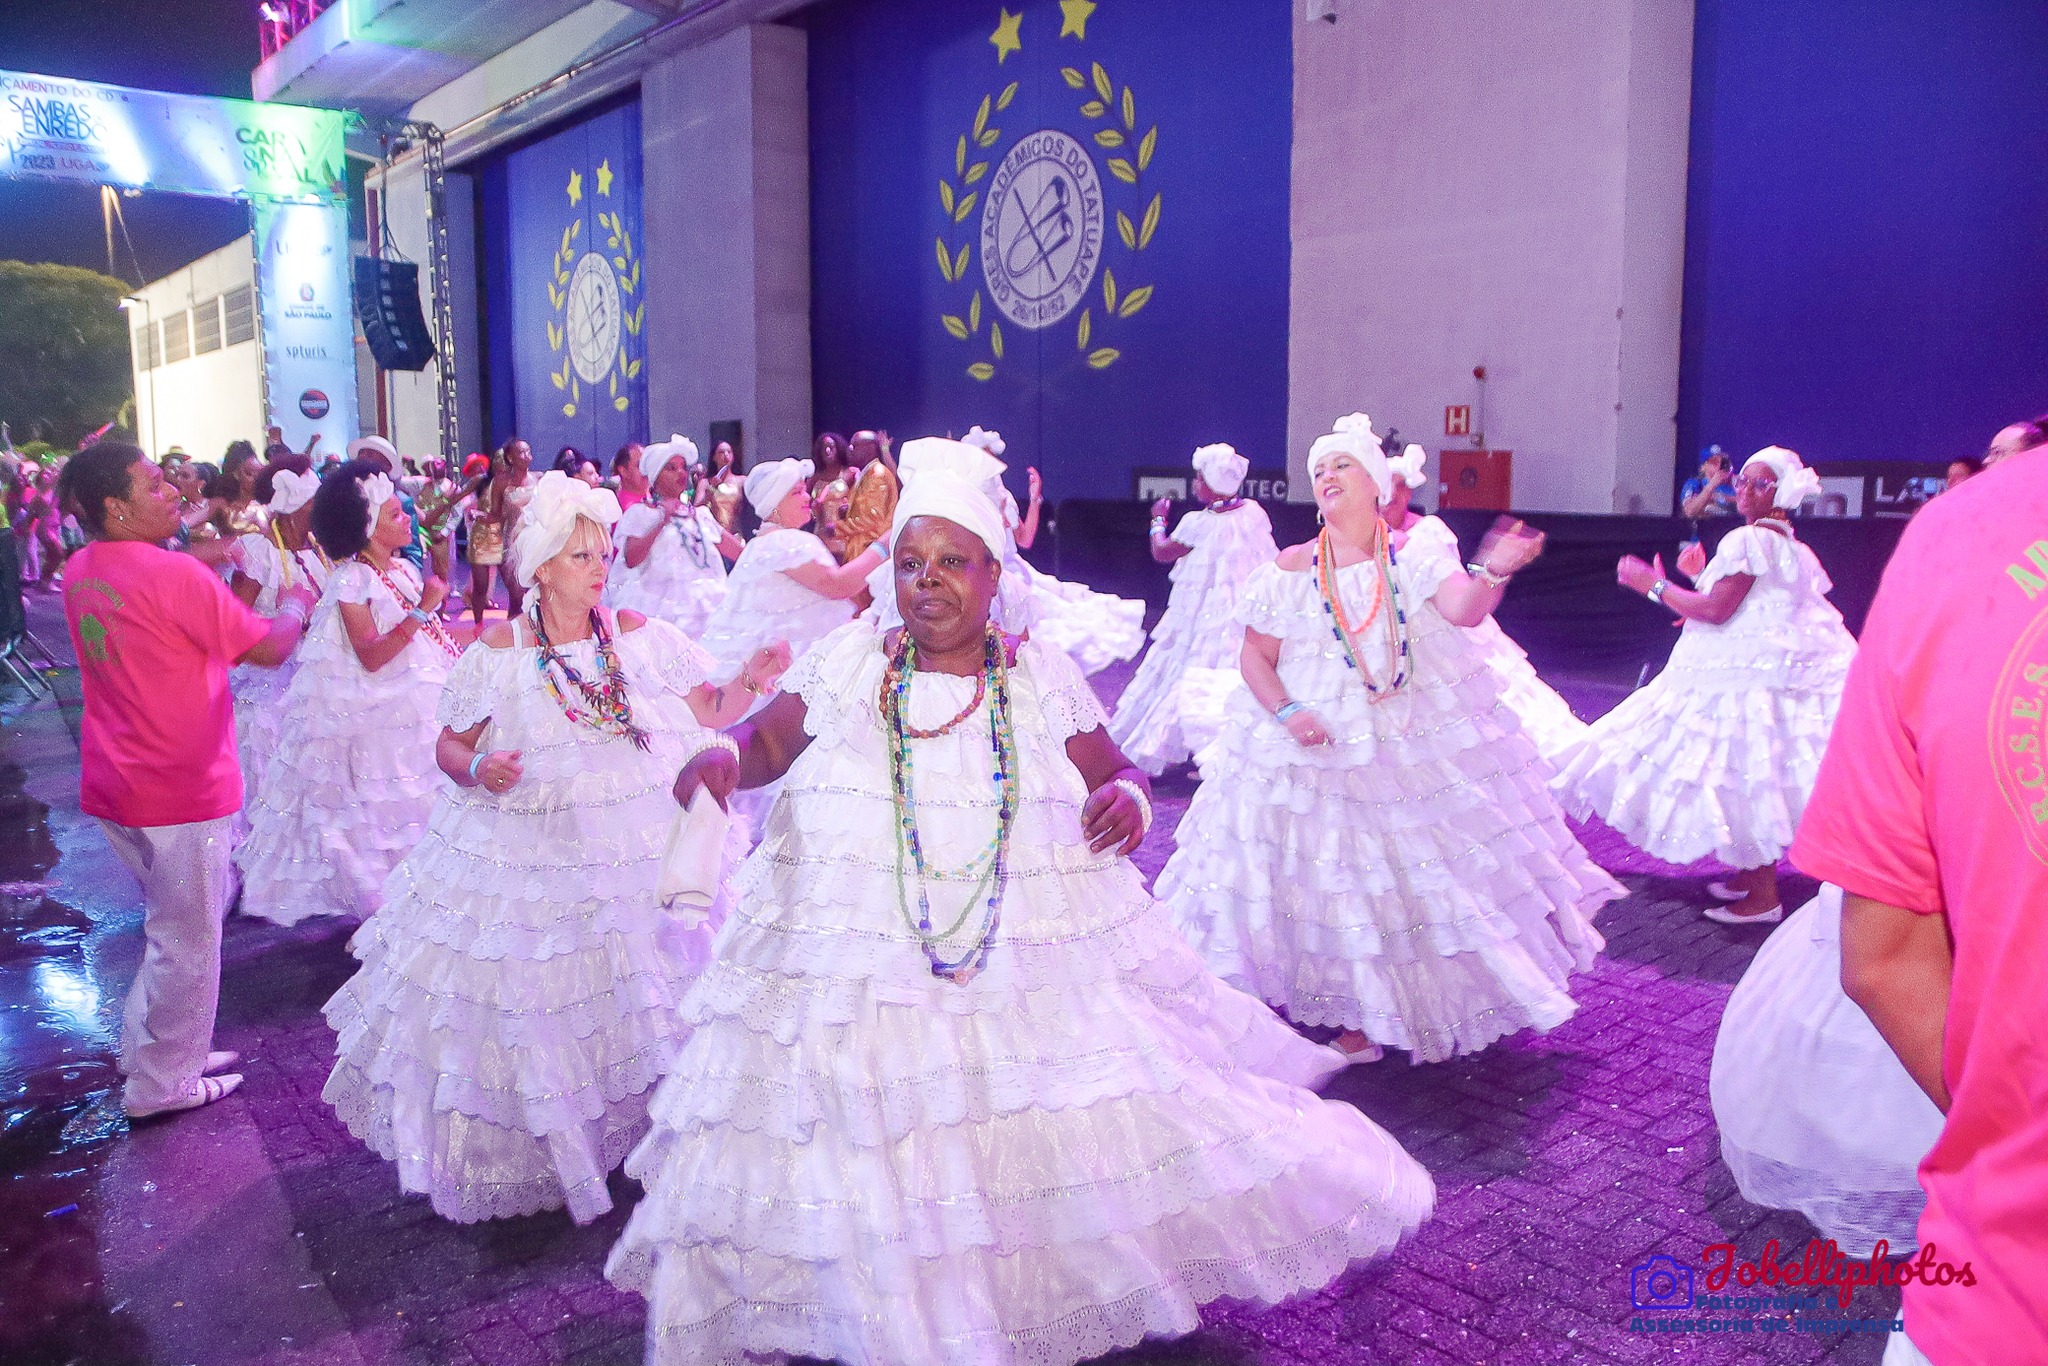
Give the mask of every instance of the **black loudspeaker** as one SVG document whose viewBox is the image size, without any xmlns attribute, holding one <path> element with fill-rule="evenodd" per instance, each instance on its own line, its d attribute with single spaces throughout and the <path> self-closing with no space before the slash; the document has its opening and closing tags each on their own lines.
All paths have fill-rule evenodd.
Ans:
<svg viewBox="0 0 2048 1366">
<path fill-rule="evenodd" d="M 421 308 L 419 270 L 416 264 L 359 256 L 355 261 L 355 300 L 366 343 L 378 367 L 392 371 L 420 371 L 437 352 Z"/>
</svg>

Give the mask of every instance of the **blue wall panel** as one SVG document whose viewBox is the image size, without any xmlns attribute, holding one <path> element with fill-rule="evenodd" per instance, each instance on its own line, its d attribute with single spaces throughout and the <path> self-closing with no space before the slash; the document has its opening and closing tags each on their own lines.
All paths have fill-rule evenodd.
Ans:
<svg viewBox="0 0 2048 1366">
<path fill-rule="evenodd" d="M 1182 465 L 1197 444 L 1229 440 L 1261 466 L 1284 464 L 1292 57 L 1288 0 L 1198 6 L 1166 0 L 1006 0 L 838 0 L 805 13 L 810 35 L 814 408 L 819 429 L 887 428 L 898 438 L 985 426 L 1002 430 L 1019 490 L 1023 465 L 1039 466 L 1052 496 L 1129 497 L 1133 466 Z M 985 268 L 985 229 L 1000 267 Z"/>
<path fill-rule="evenodd" d="M 1981 450 L 1998 426 L 2048 408 L 2048 4 L 2028 0 L 1698 0 L 1679 431 L 1682 454 L 1714 441 L 1739 454 L 1776 441 L 1815 459 L 1946 459 Z"/>
</svg>

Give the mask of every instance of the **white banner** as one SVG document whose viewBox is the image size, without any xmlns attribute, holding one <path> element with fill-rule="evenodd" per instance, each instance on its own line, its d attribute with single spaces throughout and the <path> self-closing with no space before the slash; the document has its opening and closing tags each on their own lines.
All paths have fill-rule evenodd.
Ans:
<svg viewBox="0 0 2048 1366">
<path fill-rule="evenodd" d="M 338 451 L 359 432 L 347 214 L 345 204 L 290 204 L 258 199 L 252 205 L 257 258 L 257 284 L 269 424 L 283 429 L 285 445 L 303 451 L 314 434 L 320 434 L 322 451 Z"/>
</svg>

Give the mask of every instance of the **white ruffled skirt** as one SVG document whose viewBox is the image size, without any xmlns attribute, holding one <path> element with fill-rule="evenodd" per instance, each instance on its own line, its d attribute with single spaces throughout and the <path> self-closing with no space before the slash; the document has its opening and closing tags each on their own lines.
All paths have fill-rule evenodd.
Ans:
<svg viewBox="0 0 2048 1366">
<path fill-rule="evenodd" d="M 1852 1257 L 1866 1257 L 1880 1239 L 1896 1254 L 1911 1250 L 1925 1200 L 1916 1169 L 1941 1132 L 1944 1117 L 1910 1076 L 1867 1017 L 1841 990 L 1841 890 L 1829 886 L 1774 930 L 1736 986 L 1716 1037 L 1709 1089 L 1724 1158 L 1744 1197 L 1758 1206 L 1797 1210 Z"/>
<path fill-rule="evenodd" d="M 229 672 L 235 715 L 238 759 L 244 784 L 244 810 L 254 807 L 259 799 L 263 781 L 271 756 L 276 753 L 281 733 L 284 699 L 296 670 L 296 664 L 290 661 L 275 669 L 240 664 Z"/>
</svg>

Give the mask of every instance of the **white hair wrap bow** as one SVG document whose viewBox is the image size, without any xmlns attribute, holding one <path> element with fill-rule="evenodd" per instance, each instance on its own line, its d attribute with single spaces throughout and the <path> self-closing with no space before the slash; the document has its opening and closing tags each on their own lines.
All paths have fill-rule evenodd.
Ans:
<svg viewBox="0 0 2048 1366">
<path fill-rule="evenodd" d="M 978 446 L 990 455 L 999 459 L 1007 448 L 999 432 L 985 430 L 977 425 L 972 427 L 961 440 L 966 444 Z"/>
<path fill-rule="evenodd" d="M 320 485 L 318 477 L 309 471 L 303 474 L 290 469 L 279 469 L 272 474 L 273 491 L 267 505 L 274 514 L 287 515 L 297 511 L 310 502 Z"/>
<path fill-rule="evenodd" d="M 1224 498 L 1232 497 L 1239 491 L 1249 470 L 1249 461 L 1227 443 L 1214 443 L 1197 449 L 1192 456 L 1192 465 L 1212 491 Z"/>
<path fill-rule="evenodd" d="M 367 516 L 366 535 L 373 534 L 383 506 L 395 496 L 395 487 L 391 478 L 381 472 L 375 472 L 359 481 L 359 486 L 367 504 Z"/>
<path fill-rule="evenodd" d="M 683 456 L 686 465 L 694 467 L 700 464 L 699 449 L 693 441 L 679 434 L 672 434 L 667 441 L 644 446 L 640 462 L 641 473 L 651 485 L 672 458 Z"/>
<path fill-rule="evenodd" d="M 1360 463 L 1377 487 L 1379 503 L 1384 504 L 1392 498 L 1392 474 L 1379 437 L 1373 432 L 1370 416 L 1363 413 L 1352 413 L 1337 420 L 1330 433 L 1317 439 L 1311 448 L 1307 463 L 1312 481 L 1325 463 L 1340 454 L 1349 454 Z"/>
<path fill-rule="evenodd" d="M 618 501 L 612 490 L 591 486 L 558 470 L 543 474 L 522 517 L 514 543 L 512 560 L 521 583 L 529 588 L 534 585 L 538 568 L 559 554 L 572 538 L 578 519 L 587 519 L 608 532 L 622 514 Z"/>
<path fill-rule="evenodd" d="M 1400 455 L 1388 459 L 1389 472 L 1412 489 L 1419 488 L 1425 481 L 1426 452 L 1420 444 L 1408 443 Z"/>
<path fill-rule="evenodd" d="M 1757 451 L 1744 462 L 1744 471 L 1752 464 L 1761 464 L 1772 471 L 1778 481 L 1773 505 L 1779 509 L 1792 510 L 1821 492 L 1821 479 L 1796 453 L 1787 448 L 1773 446 Z"/>
</svg>

